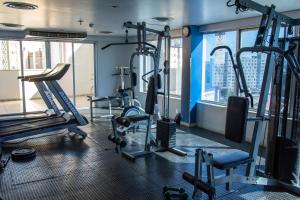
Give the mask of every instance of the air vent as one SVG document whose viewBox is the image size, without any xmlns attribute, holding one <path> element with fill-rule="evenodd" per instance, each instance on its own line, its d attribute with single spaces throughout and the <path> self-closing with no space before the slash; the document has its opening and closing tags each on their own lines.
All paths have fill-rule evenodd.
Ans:
<svg viewBox="0 0 300 200">
<path fill-rule="evenodd" d="M 114 32 L 110 31 L 99 31 L 99 33 L 104 34 L 112 34 Z"/>
<path fill-rule="evenodd" d="M 26 36 L 28 38 L 35 38 L 52 39 L 84 39 L 87 37 L 87 33 L 85 32 L 52 32 L 44 31 L 28 30 Z"/>
<path fill-rule="evenodd" d="M 168 22 L 173 20 L 173 18 L 169 17 L 154 17 L 151 19 L 153 19 L 160 22 Z"/>
<path fill-rule="evenodd" d="M 20 24 L 8 23 L 0 23 L 0 25 L 8 28 L 21 28 L 24 26 Z"/>
<path fill-rule="evenodd" d="M 10 2 L 5 2 L 2 4 L 9 8 L 18 9 L 29 10 L 33 10 L 38 8 L 38 6 L 33 4 L 22 2 L 12 2 L 8 1 Z"/>
</svg>

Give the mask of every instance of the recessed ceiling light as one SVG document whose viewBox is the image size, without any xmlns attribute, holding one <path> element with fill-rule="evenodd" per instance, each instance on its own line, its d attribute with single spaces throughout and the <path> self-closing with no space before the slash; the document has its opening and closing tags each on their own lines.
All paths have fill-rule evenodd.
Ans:
<svg viewBox="0 0 300 200">
<path fill-rule="evenodd" d="M 7 1 L 9 2 L 5 2 L 2 4 L 9 8 L 19 9 L 28 10 L 33 10 L 38 8 L 38 6 L 37 5 L 23 2 L 13 2 Z"/>
<path fill-rule="evenodd" d="M 151 19 L 153 19 L 160 22 L 167 22 L 173 20 L 173 18 L 171 17 L 154 17 Z"/>
<path fill-rule="evenodd" d="M 24 26 L 20 24 L 8 23 L 0 23 L 0 25 L 11 28 L 20 28 Z"/>
<path fill-rule="evenodd" d="M 99 33 L 104 34 L 112 34 L 114 32 L 110 31 L 99 31 Z"/>
</svg>

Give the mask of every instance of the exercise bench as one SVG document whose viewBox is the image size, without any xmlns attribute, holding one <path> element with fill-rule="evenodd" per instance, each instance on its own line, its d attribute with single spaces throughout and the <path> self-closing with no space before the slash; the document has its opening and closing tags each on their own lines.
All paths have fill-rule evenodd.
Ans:
<svg viewBox="0 0 300 200">
<path fill-rule="evenodd" d="M 233 182 L 237 182 L 252 181 L 256 184 L 256 179 L 254 178 L 237 175 L 233 173 L 234 169 L 242 165 L 251 163 L 255 160 L 246 152 L 238 150 L 230 152 L 215 156 L 213 154 L 209 153 L 202 149 L 197 149 L 195 155 L 195 173 L 196 174 L 192 175 L 186 172 L 183 173 L 183 179 L 190 183 L 190 184 L 194 185 L 193 197 L 194 199 L 200 197 L 202 192 L 206 193 L 211 200 L 216 198 L 215 185 L 226 184 L 226 190 L 231 191 Z M 237 97 L 233 96 L 228 98 L 228 104 L 226 121 L 225 134 L 225 138 L 237 143 L 243 143 L 246 133 L 247 119 L 249 106 L 249 102 L 248 98 L 242 97 Z M 226 171 L 226 175 L 215 180 L 214 173 L 214 168 Z M 204 162 L 206 164 L 207 174 L 207 181 L 202 180 L 202 165 Z"/>
</svg>

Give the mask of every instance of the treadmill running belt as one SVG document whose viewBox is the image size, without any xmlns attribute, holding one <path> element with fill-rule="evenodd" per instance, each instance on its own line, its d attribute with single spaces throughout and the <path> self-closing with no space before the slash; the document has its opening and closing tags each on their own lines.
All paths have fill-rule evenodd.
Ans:
<svg viewBox="0 0 300 200">
<path fill-rule="evenodd" d="M 47 128 L 59 125 L 61 125 L 69 123 L 65 118 L 61 117 L 55 117 L 53 118 L 48 118 L 44 120 L 30 122 L 25 124 L 26 123 L 15 125 L 16 126 L 4 127 L 0 127 L 0 137 L 3 137 L 8 136 L 12 134 L 16 134 L 25 132 L 30 131 L 37 130 L 43 128 Z"/>
</svg>

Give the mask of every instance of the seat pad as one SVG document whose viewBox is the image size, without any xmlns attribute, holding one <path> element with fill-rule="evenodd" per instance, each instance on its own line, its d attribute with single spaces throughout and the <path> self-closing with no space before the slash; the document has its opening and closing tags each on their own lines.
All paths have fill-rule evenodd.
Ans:
<svg viewBox="0 0 300 200">
<path fill-rule="evenodd" d="M 122 125 L 127 127 L 131 125 L 130 124 L 135 122 L 147 120 L 149 119 L 149 115 L 131 115 L 133 116 L 120 117 L 119 116 L 116 120 L 118 124 Z"/>
<path fill-rule="evenodd" d="M 253 162 L 253 158 L 249 157 L 249 153 L 247 153 L 243 151 L 234 151 L 236 152 L 231 152 L 219 155 L 213 157 L 213 163 L 214 167 L 215 167 L 222 170 L 236 167 L 243 164 L 247 164 Z"/>
</svg>

